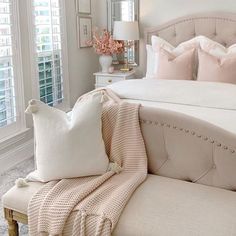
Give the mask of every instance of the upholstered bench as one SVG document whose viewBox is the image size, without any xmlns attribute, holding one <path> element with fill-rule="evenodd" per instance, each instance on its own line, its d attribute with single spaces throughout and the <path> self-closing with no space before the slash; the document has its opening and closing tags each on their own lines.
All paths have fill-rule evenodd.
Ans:
<svg viewBox="0 0 236 236">
<path fill-rule="evenodd" d="M 236 135 L 206 122 L 178 113 L 144 107 L 140 111 L 140 122 L 148 156 L 148 170 L 150 174 L 147 179 L 135 192 L 122 213 L 113 235 L 126 236 L 142 235 L 147 236 L 196 236 L 236 236 L 236 187 L 236 148 L 235 143 Z M 38 183 L 30 183 L 28 187 L 18 188 L 14 187 L 3 196 L 3 205 L 5 209 L 5 216 L 9 223 L 9 231 L 11 236 L 17 235 L 17 222 L 27 223 L 27 210 L 28 204 L 33 194 L 39 190 L 42 184 Z M 70 233 L 70 227 L 66 224 L 66 231 Z"/>
<path fill-rule="evenodd" d="M 141 235 L 146 236 L 154 236 L 158 235 L 163 236 L 189 236 L 193 235 L 210 236 L 232 236 L 236 235 L 236 193 L 232 191 L 206 186 L 154 175 L 149 175 L 146 181 L 138 188 L 125 208 L 115 229 L 112 235 L 127 236 Z M 29 187 L 21 188 L 14 187 L 3 196 L 3 205 L 5 209 L 5 216 L 9 224 L 9 235 L 14 236 L 18 235 L 17 221 L 27 225 L 27 210 L 28 204 L 32 196 L 43 185 L 38 183 L 30 183 Z"/>
</svg>

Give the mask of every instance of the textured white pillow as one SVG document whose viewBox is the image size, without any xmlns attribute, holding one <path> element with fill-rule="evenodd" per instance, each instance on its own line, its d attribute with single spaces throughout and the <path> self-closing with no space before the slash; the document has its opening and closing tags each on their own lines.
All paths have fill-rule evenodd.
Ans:
<svg viewBox="0 0 236 236">
<path fill-rule="evenodd" d="M 32 100 L 26 111 L 28 113 L 32 113 L 34 122 L 35 142 L 35 153 L 37 169 L 26 177 L 28 180 L 46 182 L 61 179 L 104 174 L 107 170 L 109 161 L 105 151 L 105 147 L 102 137 L 102 128 L 101 117 L 102 111 L 101 96 L 100 92 L 96 94 L 76 103 L 71 113 L 71 118 L 64 112 L 55 108 L 48 106 L 40 101 Z"/>
</svg>

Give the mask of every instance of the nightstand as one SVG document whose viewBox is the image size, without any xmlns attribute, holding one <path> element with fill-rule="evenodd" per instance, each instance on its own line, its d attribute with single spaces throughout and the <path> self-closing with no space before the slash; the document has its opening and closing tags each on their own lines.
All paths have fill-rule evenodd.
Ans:
<svg viewBox="0 0 236 236">
<path fill-rule="evenodd" d="M 99 72 L 98 73 L 94 73 L 94 75 L 96 78 L 95 88 L 104 87 L 117 82 L 135 78 L 135 71 L 133 70 L 129 72 L 124 72 L 116 71 L 113 73 L 112 74 Z"/>
</svg>

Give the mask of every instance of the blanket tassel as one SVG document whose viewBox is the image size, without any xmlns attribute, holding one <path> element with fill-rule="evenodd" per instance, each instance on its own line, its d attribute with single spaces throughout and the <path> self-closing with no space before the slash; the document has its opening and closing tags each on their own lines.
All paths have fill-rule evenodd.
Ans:
<svg viewBox="0 0 236 236">
<path fill-rule="evenodd" d="M 22 178 L 18 178 L 17 180 L 16 178 L 15 185 L 19 188 L 27 187 L 29 185 L 26 179 Z"/>
<path fill-rule="evenodd" d="M 98 225 L 96 231 L 95 236 L 100 236 L 102 232 L 106 218 L 105 219 L 104 213 L 101 217 L 100 222 L 99 220 Z"/>
<path fill-rule="evenodd" d="M 116 174 L 120 174 L 122 171 L 123 170 L 121 166 L 115 162 L 115 163 L 110 162 L 109 164 L 108 171 L 112 171 L 116 173 Z"/>
</svg>

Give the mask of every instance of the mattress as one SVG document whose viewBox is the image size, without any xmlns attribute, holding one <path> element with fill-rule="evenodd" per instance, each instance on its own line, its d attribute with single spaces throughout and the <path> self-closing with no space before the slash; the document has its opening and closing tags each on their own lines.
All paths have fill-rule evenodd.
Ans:
<svg viewBox="0 0 236 236">
<path fill-rule="evenodd" d="M 109 88 L 113 90 L 122 100 L 133 103 L 139 103 L 143 106 L 155 107 L 181 113 L 190 116 L 203 120 L 226 130 L 236 134 L 236 85 L 231 84 L 210 82 L 188 81 L 166 80 L 142 79 L 133 80 L 125 81 L 110 85 Z"/>
</svg>

